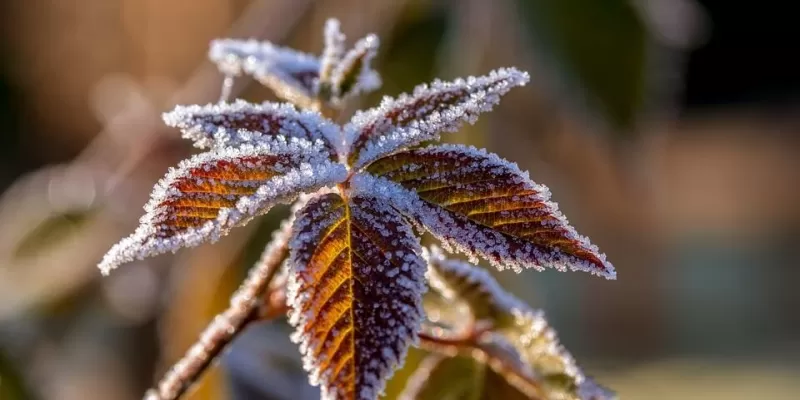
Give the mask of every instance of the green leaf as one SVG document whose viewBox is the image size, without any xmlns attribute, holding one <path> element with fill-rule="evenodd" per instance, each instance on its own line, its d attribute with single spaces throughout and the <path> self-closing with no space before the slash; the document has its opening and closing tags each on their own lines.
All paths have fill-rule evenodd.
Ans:
<svg viewBox="0 0 800 400">
<path fill-rule="evenodd" d="M 492 332 L 480 336 L 485 339 L 478 344 L 489 365 L 495 367 L 499 359 L 500 364 L 513 365 L 518 376 L 523 375 L 533 383 L 534 387 L 516 385 L 513 375 L 503 376 L 509 378 L 509 383 L 531 395 L 554 399 L 587 400 L 611 399 L 615 395 L 585 376 L 570 354 L 560 343 L 556 333 L 546 320 L 543 312 L 533 309 L 500 286 L 486 270 L 466 262 L 445 257 L 440 249 L 433 247 L 424 254 L 429 266 L 428 277 L 431 293 L 439 294 L 442 298 L 435 302 L 433 296 L 423 304 L 428 315 L 442 313 L 448 308 L 444 302 L 450 301 L 453 307 L 465 305 L 470 312 L 467 325 L 479 321 L 491 324 Z"/>
<path fill-rule="evenodd" d="M 509 400 L 528 399 L 530 398 L 509 384 L 505 378 L 499 375 L 484 364 L 478 362 L 468 356 L 459 356 L 450 358 L 439 355 L 429 355 L 423 361 L 409 380 L 405 389 L 399 398 L 401 400 Z"/>
<path fill-rule="evenodd" d="M 629 0 L 516 0 L 523 27 L 529 35 L 540 60 L 559 74 L 572 94 L 576 94 L 607 121 L 612 128 L 630 128 L 642 108 L 646 83 L 646 70 L 648 41 L 646 27 Z"/>
<path fill-rule="evenodd" d="M 14 250 L 13 258 L 18 259 L 34 256 L 45 248 L 56 245 L 60 241 L 64 240 L 77 231 L 88 219 L 91 215 L 91 210 L 84 211 L 71 211 L 53 215 L 44 219 L 37 225 L 31 228 Z"/>
<path fill-rule="evenodd" d="M 33 396 L 28 391 L 21 376 L 15 367 L 1 352 L 0 354 L 0 399 L 7 400 L 14 400 L 33 399 Z"/>
</svg>

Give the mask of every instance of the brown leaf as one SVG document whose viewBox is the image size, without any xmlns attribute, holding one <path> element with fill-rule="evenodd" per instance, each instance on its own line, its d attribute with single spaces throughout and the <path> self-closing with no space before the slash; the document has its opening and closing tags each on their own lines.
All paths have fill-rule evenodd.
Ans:
<svg viewBox="0 0 800 400">
<path fill-rule="evenodd" d="M 560 270 L 582 270 L 611 279 L 615 278 L 614 268 L 588 239 L 576 233 L 554 203 L 549 200 L 550 194 L 546 187 L 535 183 L 514 164 L 482 150 L 460 145 L 442 145 L 400 152 L 376 161 L 367 168 L 368 173 L 384 179 L 365 178 L 361 184 L 365 190 L 379 193 L 426 228 L 445 244 L 471 256 L 475 262 L 478 256 L 487 260 L 500 269 L 510 267 L 517 271 L 530 267 L 541 270 L 545 267 L 553 267 Z"/>
<path fill-rule="evenodd" d="M 488 111 L 499 102 L 500 96 L 508 92 L 512 87 L 527 84 L 528 74 L 512 68 L 496 70 L 485 76 L 461 79 L 451 82 L 434 81 L 431 85 L 419 85 L 411 95 L 404 94 L 395 99 L 386 97 L 378 107 L 362 112 L 358 112 L 344 129 L 346 145 L 349 150 L 348 162 L 355 167 L 362 167 L 384 155 L 400 149 L 418 144 L 424 141 L 438 139 L 440 133 L 456 131 L 464 122 L 474 123 L 480 113 Z"/>
<path fill-rule="evenodd" d="M 115 245 L 106 255 L 99 267 L 105 273 L 123 263 L 219 239 L 231 229 L 244 224 L 254 217 L 266 213 L 274 204 L 292 201 L 302 191 L 313 191 L 324 186 L 334 184 L 343 179 L 346 173 L 343 166 L 332 163 L 319 147 L 300 140 L 287 141 L 277 139 L 260 143 L 256 146 L 249 145 L 238 148 L 224 148 L 197 155 L 183 162 L 156 185 L 150 201 L 145 207 L 146 212 L 134 234 Z"/>
<path fill-rule="evenodd" d="M 232 103 L 222 103 L 205 105 L 177 106 L 174 110 L 163 115 L 166 125 L 180 129 L 184 138 L 192 140 L 196 147 L 205 148 L 227 146 L 235 147 L 248 143 L 252 144 L 278 136 L 304 139 L 311 142 L 322 141 L 326 150 L 331 156 L 335 155 L 340 138 L 340 128 L 314 111 L 297 111 L 293 105 L 266 102 L 259 104 L 252 104 L 242 100 L 238 100 Z"/>
<path fill-rule="evenodd" d="M 296 328 L 294 339 L 299 342 L 312 383 L 321 385 L 324 399 L 376 399 L 398 364 L 402 363 L 409 345 L 414 340 L 422 316 L 421 299 L 424 289 L 424 262 L 421 258 L 419 245 L 408 224 L 394 209 L 372 198 L 356 197 L 346 200 L 332 193 L 312 199 L 297 215 L 290 259 L 289 303 L 292 310 L 290 321 Z"/>
</svg>

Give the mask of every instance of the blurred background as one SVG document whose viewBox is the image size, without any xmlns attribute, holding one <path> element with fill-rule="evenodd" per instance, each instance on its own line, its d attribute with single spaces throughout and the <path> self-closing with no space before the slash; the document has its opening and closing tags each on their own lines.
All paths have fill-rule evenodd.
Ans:
<svg viewBox="0 0 800 400">
<path fill-rule="evenodd" d="M 450 79 L 512 65 L 531 71 L 532 84 L 510 93 L 493 113 L 445 140 L 482 146 L 520 164 L 537 182 L 548 185 L 570 221 L 604 250 L 619 272 L 617 282 L 555 271 L 495 274 L 513 292 L 546 312 L 566 345 L 591 374 L 627 399 L 796 399 L 800 390 L 800 271 L 796 245 L 800 234 L 800 61 L 796 57 L 800 35 L 796 18 L 780 1 L 738 2 L 711 0 L 11 0 L 0 2 L 0 357 L 0 399 L 136 399 L 190 345 L 236 287 L 287 210 L 280 209 L 215 244 L 128 265 L 103 280 L 95 265 L 114 242 L 133 231 L 155 180 L 194 150 L 160 122 L 160 113 L 176 104 L 216 102 L 222 79 L 205 57 L 210 39 L 218 37 L 260 38 L 318 54 L 324 19 L 338 16 L 351 41 L 371 31 L 382 37 L 378 66 L 385 84 L 380 93 L 361 99 L 354 107 L 373 106 L 383 94 L 396 95 L 435 77 Z M 189 399 L 316 399 L 319 392 L 308 386 L 284 323 L 249 328 Z M 236 95 L 250 100 L 275 99 L 266 89 L 243 78 L 233 87 Z"/>
</svg>

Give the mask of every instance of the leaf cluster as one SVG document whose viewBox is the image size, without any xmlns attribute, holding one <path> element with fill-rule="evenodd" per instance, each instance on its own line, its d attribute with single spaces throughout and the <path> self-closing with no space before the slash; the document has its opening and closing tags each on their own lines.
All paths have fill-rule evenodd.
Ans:
<svg viewBox="0 0 800 400">
<path fill-rule="evenodd" d="M 616 278 L 614 268 L 590 241 L 577 233 L 550 198 L 550 192 L 514 164 L 484 150 L 459 145 L 423 144 L 437 141 L 442 133 L 456 131 L 464 122 L 474 123 L 480 114 L 491 110 L 510 89 L 527 84 L 528 74 L 512 68 L 498 69 L 484 76 L 420 85 L 412 93 L 384 99 L 378 106 L 358 112 L 342 127 L 327 117 L 352 96 L 377 89 L 381 79 L 371 65 L 379 42 L 370 34 L 346 52 L 338 22 L 330 20 L 325 27 L 325 47 L 320 58 L 263 42 L 223 39 L 212 43 L 210 57 L 227 76 L 250 75 L 289 102 L 253 104 L 240 100 L 204 105 L 179 106 L 164 115 L 164 121 L 204 151 L 172 168 L 156 186 L 137 230 L 112 248 L 99 265 L 104 274 L 126 262 L 215 241 L 281 203 L 294 203 L 292 215 L 240 292 L 232 300 L 230 310 L 204 333 L 195 353 L 201 355 L 178 366 L 162 393 L 187 386 L 181 379 L 201 370 L 220 349 L 214 345 L 229 339 L 248 322 L 274 274 L 274 266 L 282 262 L 287 267 L 283 286 L 276 289 L 285 295 L 289 317 L 311 384 L 320 385 L 324 399 L 376 399 L 414 342 L 450 355 L 468 355 L 487 365 L 496 378 L 528 398 L 600 399 L 566 352 L 540 314 L 509 295 L 481 269 L 445 258 L 439 249 L 423 250 L 419 240 L 421 232 L 430 232 L 447 251 L 465 254 L 474 262 L 483 259 L 499 269 L 551 268 L 589 272 L 610 279 Z M 446 322 L 453 310 L 462 310 L 471 322 L 466 326 Z M 425 363 L 431 375 L 456 361 L 442 359 Z"/>
</svg>

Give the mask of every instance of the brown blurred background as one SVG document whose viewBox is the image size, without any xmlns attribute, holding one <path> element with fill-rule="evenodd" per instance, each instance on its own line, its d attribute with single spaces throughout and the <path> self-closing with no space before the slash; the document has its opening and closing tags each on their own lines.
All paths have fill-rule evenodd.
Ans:
<svg viewBox="0 0 800 400">
<path fill-rule="evenodd" d="M 800 272 L 796 248 L 800 230 L 800 116 L 800 67 L 796 16 L 773 0 L 752 3 L 682 0 L 34 0 L 0 2 L 0 382 L 0 399 L 135 399 L 190 345 L 202 327 L 222 308 L 286 210 L 278 210 L 218 243 L 132 264 L 103 279 L 95 267 L 105 250 L 134 228 L 154 182 L 193 149 L 174 132 L 161 126 L 159 114 L 177 103 L 206 103 L 217 99 L 222 79 L 205 59 L 208 42 L 215 37 L 255 37 L 318 53 L 323 20 L 337 16 L 351 40 L 373 31 L 383 38 L 377 69 L 383 73 L 382 94 L 396 95 L 437 76 L 448 79 L 511 64 L 531 71 L 533 84 L 511 93 L 495 111 L 447 140 L 482 146 L 520 164 L 538 182 L 548 185 L 570 221 L 604 250 L 618 269 L 618 281 L 605 281 L 582 274 L 545 273 L 497 274 L 514 293 L 545 309 L 564 342 L 593 375 L 628 399 L 796 399 L 800 390 Z M 250 328 L 190 399 L 315 399 L 319 394 L 308 386 L 284 324 Z M 267 90 L 242 78 L 234 89 L 248 100 L 274 99 Z M 363 99 L 353 107 L 375 105 L 380 94 Z"/>
</svg>

